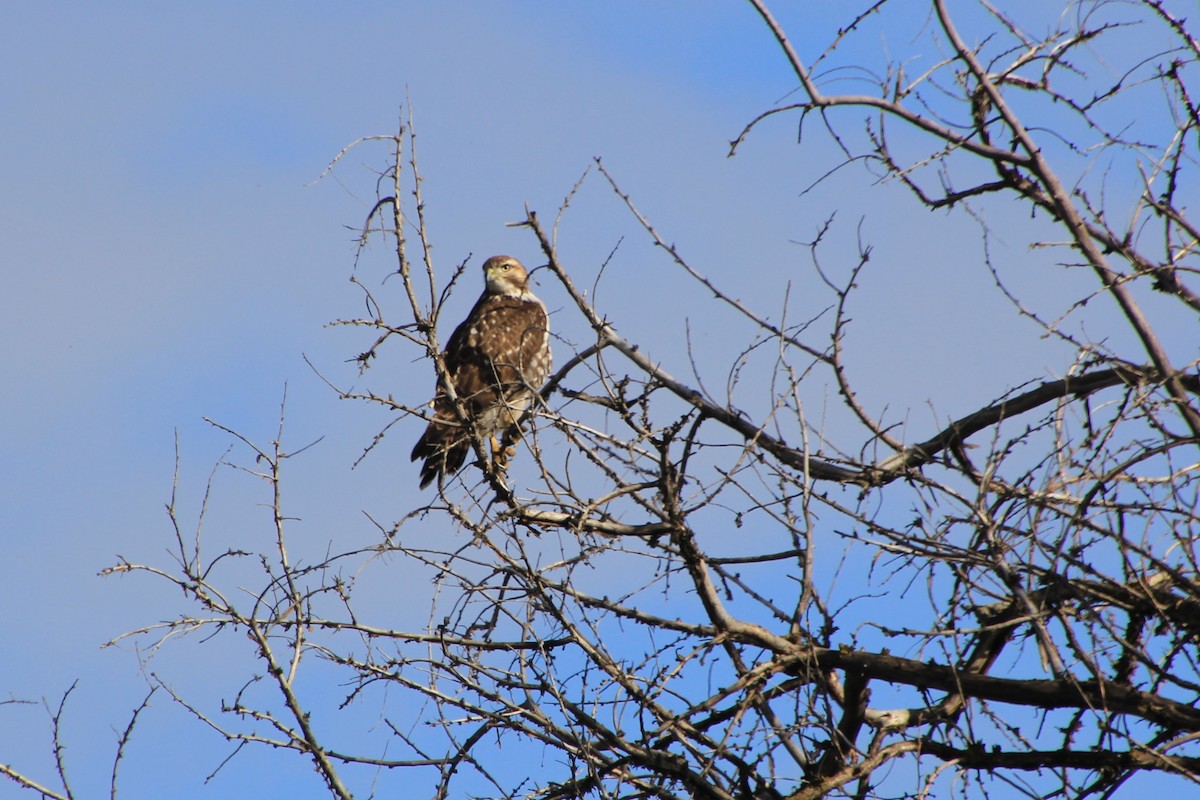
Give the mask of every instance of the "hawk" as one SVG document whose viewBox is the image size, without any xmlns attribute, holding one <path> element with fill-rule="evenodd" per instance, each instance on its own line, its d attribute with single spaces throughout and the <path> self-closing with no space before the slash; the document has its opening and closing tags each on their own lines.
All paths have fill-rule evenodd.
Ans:
<svg viewBox="0 0 1200 800">
<path fill-rule="evenodd" d="M 502 458 L 503 446 L 497 443 L 497 434 L 506 434 L 530 405 L 550 372 L 552 362 L 547 313 L 544 304 L 530 291 L 527 271 L 517 259 L 509 256 L 493 256 L 484 263 L 485 290 L 464 321 L 453 331 L 444 353 L 446 377 L 461 405 L 462 414 L 455 406 L 440 379 L 437 385 L 432 419 L 411 452 L 412 461 L 424 459 L 419 483 L 422 489 L 441 476 L 454 474 L 463 464 L 472 444 L 471 427 L 491 445 L 494 458 Z"/>
</svg>

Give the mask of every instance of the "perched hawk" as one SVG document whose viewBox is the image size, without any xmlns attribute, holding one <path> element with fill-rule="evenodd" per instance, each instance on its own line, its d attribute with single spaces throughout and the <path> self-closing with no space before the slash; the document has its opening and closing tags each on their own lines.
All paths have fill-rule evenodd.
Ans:
<svg viewBox="0 0 1200 800">
<path fill-rule="evenodd" d="M 514 257 L 494 256 L 482 264 L 487 287 L 465 320 L 453 331 L 444 354 L 447 376 L 469 422 L 490 446 L 494 457 L 504 448 L 496 439 L 507 431 L 530 405 L 551 370 L 551 357 L 547 312 L 542 302 L 529 290 L 527 271 Z M 442 475 L 453 474 L 462 466 L 471 446 L 471 433 L 439 380 L 433 405 L 433 418 L 411 452 L 412 461 L 423 459 L 420 484 L 423 488 Z"/>
</svg>

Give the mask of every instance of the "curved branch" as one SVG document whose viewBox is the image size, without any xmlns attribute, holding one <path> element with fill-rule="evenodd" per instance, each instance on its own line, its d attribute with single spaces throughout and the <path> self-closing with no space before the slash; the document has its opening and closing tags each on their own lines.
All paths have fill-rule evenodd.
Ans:
<svg viewBox="0 0 1200 800">
<path fill-rule="evenodd" d="M 770 114 L 788 110 L 824 109 L 841 106 L 873 108 L 902 120 L 941 139 L 976 155 L 1015 166 L 1026 166 L 1032 163 L 1031 157 L 976 141 L 907 108 L 894 101 L 867 95 L 846 95 L 826 96 L 819 89 L 780 26 L 761 0 L 748 0 L 767 24 L 796 74 L 810 101 L 776 109 L 761 115 L 751 122 L 731 145 L 731 155 L 753 126 Z"/>
<path fill-rule="evenodd" d="M 898 657 L 887 654 L 811 647 L 796 650 L 798 663 L 808 665 L 815 664 L 821 668 L 860 670 L 865 676 L 922 688 L 962 693 L 973 698 L 1041 708 L 1073 708 L 1134 716 L 1173 730 L 1200 731 L 1200 708 L 1102 680 L 1072 680 L 1014 679 L 960 671 L 953 667 Z"/>
<path fill-rule="evenodd" d="M 1071 396 L 1081 398 L 1111 386 L 1157 380 L 1161 380 L 1161 373 L 1152 367 L 1118 366 L 1112 368 L 1044 383 L 1037 387 L 1013 398 L 993 404 L 956 420 L 933 437 L 888 458 L 876 465 L 874 469 L 883 476 L 894 476 L 899 472 L 926 464 L 940 451 L 962 442 L 973 434 L 990 427 L 1004 420 L 1054 401 Z M 1181 376 L 1181 382 L 1188 391 L 1200 394 L 1200 376 Z"/>
<path fill-rule="evenodd" d="M 1061 769 L 1080 769 L 1102 771 L 1123 771 L 1143 769 L 1170 771 L 1194 777 L 1200 774 L 1200 758 L 1172 756 L 1152 750 L 1135 750 L 1123 752 L 1104 750 L 1073 751 L 1067 750 L 1013 752 L 975 748 L 960 749 L 923 737 L 920 741 L 920 751 L 947 761 L 954 761 L 960 768 L 986 770 L 1001 768 L 1022 770 Z"/>
</svg>

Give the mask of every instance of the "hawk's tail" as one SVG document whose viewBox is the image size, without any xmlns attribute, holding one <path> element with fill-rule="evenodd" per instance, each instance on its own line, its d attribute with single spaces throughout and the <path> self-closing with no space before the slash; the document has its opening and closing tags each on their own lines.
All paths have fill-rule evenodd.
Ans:
<svg viewBox="0 0 1200 800">
<path fill-rule="evenodd" d="M 454 474 L 461 468 L 470 449 L 470 444 L 459 428 L 441 424 L 434 420 L 429 425 L 424 433 L 414 446 L 410 457 L 412 461 L 424 460 L 420 475 L 420 488 L 424 488 L 441 476 Z"/>
</svg>

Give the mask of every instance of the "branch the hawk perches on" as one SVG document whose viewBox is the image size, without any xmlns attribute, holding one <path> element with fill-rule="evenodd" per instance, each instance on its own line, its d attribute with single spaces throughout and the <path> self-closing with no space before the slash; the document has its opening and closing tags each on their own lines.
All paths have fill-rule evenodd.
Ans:
<svg viewBox="0 0 1200 800">
<path fill-rule="evenodd" d="M 423 459 L 420 484 L 423 489 L 439 476 L 452 475 L 462 466 L 471 447 L 472 429 L 491 446 L 494 459 L 504 448 L 496 439 L 510 430 L 532 402 L 550 372 L 552 362 L 547 313 L 544 304 L 530 291 L 527 271 L 518 260 L 509 256 L 493 256 L 484 263 L 485 290 L 467 317 L 453 332 L 443 354 L 447 379 L 461 406 L 461 413 L 439 379 L 433 404 L 433 418 L 410 454 L 413 461 Z"/>
</svg>

